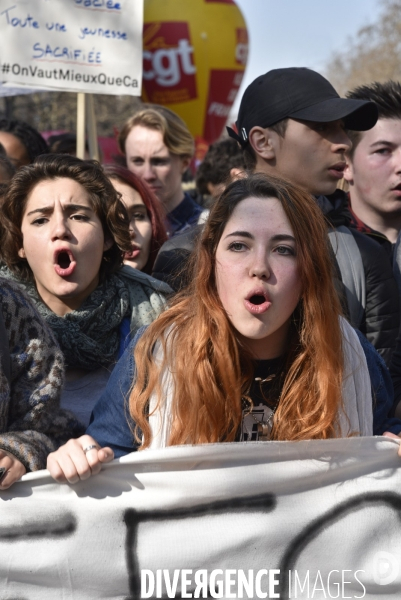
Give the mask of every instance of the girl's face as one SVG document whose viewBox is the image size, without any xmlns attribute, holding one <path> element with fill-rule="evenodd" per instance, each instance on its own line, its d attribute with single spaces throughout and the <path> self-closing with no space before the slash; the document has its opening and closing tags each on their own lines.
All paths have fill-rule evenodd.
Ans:
<svg viewBox="0 0 401 600">
<path fill-rule="evenodd" d="M 301 297 L 302 288 L 297 261 L 297 250 L 293 232 L 280 202 L 275 198 L 261 198 L 250 197 L 240 202 L 236 207 L 224 230 L 216 251 L 216 281 L 218 294 L 229 319 L 237 331 L 244 344 L 256 359 L 268 359 L 280 356 L 285 350 L 290 319 Z"/>
<path fill-rule="evenodd" d="M 122 197 L 121 199 L 127 210 L 129 218 L 129 230 L 131 239 L 132 251 L 124 255 L 124 263 L 137 269 L 142 270 L 148 261 L 152 236 L 152 229 L 151 222 L 144 204 L 139 192 L 128 185 L 112 178 L 112 183 L 117 192 L 121 193 Z"/>
<path fill-rule="evenodd" d="M 22 220 L 21 229 L 23 237 L 23 245 L 19 252 L 20 256 L 27 259 L 34 276 L 38 292 L 44 302 L 52 311 L 61 316 L 78 308 L 82 303 L 98 285 L 100 267 L 104 251 L 112 246 L 113 240 L 105 241 L 102 224 L 95 212 L 86 190 L 77 182 L 68 178 L 41 181 L 33 189 L 28 196 Z"/>
</svg>

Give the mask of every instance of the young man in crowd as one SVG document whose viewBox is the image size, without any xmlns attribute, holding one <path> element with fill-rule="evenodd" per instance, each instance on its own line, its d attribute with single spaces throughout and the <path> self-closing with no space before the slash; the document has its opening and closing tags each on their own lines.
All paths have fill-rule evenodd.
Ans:
<svg viewBox="0 0 401 600">
<path fill-rule="evenodd" d="M 349 134 L 353 144 L 346 156 L 347 167 L 344 172 L 344 178 L 349 182 L 351 207 L 353 215 L 353 226 L 359 230 L 372 236 L 391 253 L 394 244 L 401 229 L 401 86 L 399 82 L 389 81 L 385 83 L 375 83 L 359 87 L 348 93 L 346 97 L 357 100 L 372 101 L 378 106 L 379 117 L 375 126 L 369 130 L 361 132 L 351 131 Z"/>
<path fill-rule="evenodd" d="M 229 183 L 240 176 L 245 170 L 244 158 L 240 147 L 236 141 L 230 138 L 225 138 L 217 141 L 210 145 L 207 152 L 197 170 L 196 175 L 196 186 L 202 196 L 209 197 L 209 204 L 213 205 L 214 201 L 219 197 Z"/>
<path fill-rule="evenodd" d="M 401 293 L 401 253 L 400 242 L 401 220 L 401 85 L 397 82 L 389 81 L 385 83 L 374 83 L 356 88 L 347 94 L 348 98 L 375 102 L 378 108 L 379 117 L 377 123 L 372 129 L 362 132 L 349 132 L 354 145 L 346 155 L 347 165 L 343 177 L 349 182 L 352 217 L 352 225 L 360 231 L 378 241 L 388 253 Z M 390 366 L 390 371 L 393 379 L 397 409 L 395 415 L 401 417 L 401 338 L 400 338 Z"/>
<path fill-rule="evenodd" d="M 38 156 L 49 152 L 49 148 L 47 143 L 40 133 L 33 127 L 26 122 L 15 119 L 2 118 L 0 121 L 0 143 L 3 147 L 8 158 L 16 170 L 24 166 L 32 163 Z"/>
<path fill-rule="evenodd" d="M 396 284 L 388 258 L 383 248 L 373 240 L 354 229 L 347 229 L 350 222 L 346 195 L 336 188 L 346 169 L 345 156 L 352 146 L 346 130 L 367 131 L 376 125 L 378 113 L 375 103 L 364 100 L 340 98 L 329 82 L 319 74 L 306 68 L 285 68 L 271 71 L 253 81 L 245 92 L 241 102 L 237 123 L 237 133 L 228 127 L 229 135 L 237 140 L 242 146 L 248 168 L 253 171 L 286 178 L 315 195 L 318 203 L 335 231 L 331 238 L 343 286 L 346 310 L 352 324 L 363 332 L 388 363 L 395 347 L 399 324 L 399 302 Z"/>
<path fill-rule="evenodd" d="M 155 195 L 162 205 L 166 214 L 166 223 L 168 234 L 170 238 L 195 226 L 207 216 L 203 208 L 192 198 L 190 194 L 185 192 L 182 185 L 182 176 L 189 166 L 195 149 L 194 140 L 184 121 L 172 111 L 162 106 L 144 104 L 124 125 L 119 135 L 118 140 L 120 151 L 125 155 L 127 168 L 141 178 Z"/>
<path fill-rule="evenodd" d="M 229 183 L 240 176 L 244 175 L 245 167 L 243 154 L 240 147 L 235 140 L 227 137 L 211 144 L 196 174 L 197 189 L 204 199 L 204 204 L 208 209 Z M 185 232 L 170 239 L 165 242 L 159 252 L 153 267 L 152 276 L 169 284 L 174 291 L 179 291 L 189 283 L 190 272 L 185 268 L 198 237 L 204 225 L 200 224 Z"/>
</svg>

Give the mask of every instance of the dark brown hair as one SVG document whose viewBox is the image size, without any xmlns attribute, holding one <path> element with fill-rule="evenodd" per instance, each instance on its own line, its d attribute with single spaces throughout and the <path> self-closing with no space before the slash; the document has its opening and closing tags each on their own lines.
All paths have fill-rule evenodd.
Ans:
<svg viewBox="0 0 401 600">
<path fill-rule="evenodd" d="M 401 84 L 397 81 L 390 80 L 384 83 L 378 82 L 373 82 L 367 85 L 362 85 L 346 93 L 346 97 L 350 99 L 362 100 L 374 102 L 378 109 L 378 119 L 401 119 Z M 352 146 L 349 152 L 351 159 L 358 144 L 362 138 L 364 132 L 348 130 L 347 133 L 352 142 Z"/>
<path fill-rule="evenodd" d="M 72 156 L 63 154 L 49 154 L 38 157 L 34 163 L 18 170 L 9 185 L 7 192 L 1 201 L 0 210 L 0 221 L 3 234 L 0 243 L 0 257 L 14 274 L 25 280 L 33 280 L 33 274 L 26 259 L 19 257 L 18 252 L 23 246 L 23 238 L 21 228 L 22 221 L 28 197 L 36 185 L 42 181 L 67 178 L 78 182 L 87 192 L 95 212 L 102 223 L 105 239 L 113 239 L 114 243 L 109 250 L 105 251 L 99 274 L 101 280 L 120 266 L 123 260 L 123 253 L 131 250 L 131 246 L 128 225 L 128 218 L 125 208 L 110 181 L 104 173 L 100 164 L 94 161 L 84 161 Z"/>
</svg>

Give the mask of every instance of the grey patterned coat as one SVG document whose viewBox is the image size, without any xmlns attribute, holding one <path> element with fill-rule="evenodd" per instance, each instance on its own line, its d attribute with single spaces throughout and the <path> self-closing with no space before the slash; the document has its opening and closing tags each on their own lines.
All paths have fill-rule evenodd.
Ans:
<svg viewBox="0 0 401 600">
<path fill-rule="evenodd" d="M 50 329 L 44 322 L 30 300 L 17 284 L 0 277 L 0 307 L 5 327 L 9 351 L 9 356 L 3 357 L 9 360 L 10 382 L 0 361 L 0 448 L 14 455 L 25 467 L 28 472 L 45 468 L 47 455 L 68 439 L 81 434 L 80 426 L 71 414 L 59 408 L 59 399 L 63 381 L 63 356 Z"/>
</svg>

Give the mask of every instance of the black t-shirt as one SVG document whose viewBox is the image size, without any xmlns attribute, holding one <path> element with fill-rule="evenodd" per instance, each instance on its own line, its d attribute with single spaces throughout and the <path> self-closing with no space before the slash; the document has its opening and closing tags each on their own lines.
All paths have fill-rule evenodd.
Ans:
<svg viewBox="0 0 401 600">
<path fill-rule="evenodd" d="M 284 379 L 283 374 L 283 357 L 267 360 L 259 360 L 254 362 L 255 366 L 252 381 L 248 392 L 242 396 L 242 401 L 243 415 L 240 430 L 237 437 L 237 441 L 256 441 L 265 439 L 269 439 L 275 410 L 276 410 L 280 397 Z"/>
</svg>

